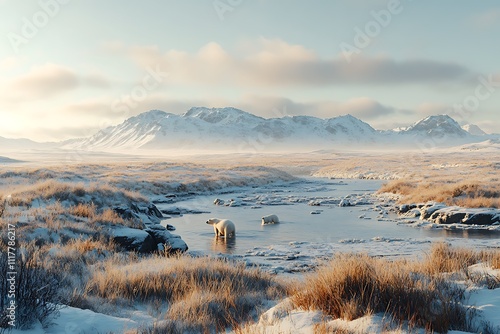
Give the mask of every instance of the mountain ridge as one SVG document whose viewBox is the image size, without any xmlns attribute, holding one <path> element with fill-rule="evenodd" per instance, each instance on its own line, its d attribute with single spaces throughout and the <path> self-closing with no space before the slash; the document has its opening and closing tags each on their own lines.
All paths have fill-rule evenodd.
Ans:
<svg viewBox="0 0 500 334">
<path fill-rule="evenodd" d="M 208 149 L 235 150 L 256 149 L 261 150 L 286 147 L 328 147 L 334 145 L 367 145 L 376 143 L 387 144 L 397 141 L 410 143 L 419 138 L 433 139 L 439 146 L 456 140 L 459 145 L 467 142 L 475 137 L 463 129 L 454 119 L 447 115 L 429 116 L 404 129 L 397 131 L 380 131 L 350 114 L 324 119 L 312 116 L 287 116 L 275 118 L 263 118 L 233 107 L 215 108 L 193 107 L 182 114 L 172 114 L 157 110 L 151 110 L 130 118 L 119 125 L 102 130 L 93 136 L 66 146 L 68 148 L 89 150 L 130 149 L 149 149 L 153 150 L 174 149 Z"/>
<path fill-rule="evenodd" d="M 394 130 L 376 130 L 369 124 L 349 114 L 324 119 L 312 116 L 299 115 L 270 118 L 264 118 L 233 107 L 216 108 L 200 107 L 193 107 L 182 114 L 174 114 L 155 109 L 130 117 L 118 125 L 105 128 L 88 137 L 67 140 L 59 143 L 58 148 L 76 150 L 102 151 L 137 150 L 191 150 L 195 149 L 228 151 L 267 150 L 287 148 L 298 149 L 319 149 L 340 146 L 395 145 L 418 145 L 418 141 L 431 143 L 435 146 L 458 145 L 487 140 L 487 136 L 474 134 L 461 127 L 454 119 L 447 115 L 437 115 L 429 116 L 407 127 Z M 482 132 L 478 127 L 473 128 L 476 134 Z"/>
</svg>

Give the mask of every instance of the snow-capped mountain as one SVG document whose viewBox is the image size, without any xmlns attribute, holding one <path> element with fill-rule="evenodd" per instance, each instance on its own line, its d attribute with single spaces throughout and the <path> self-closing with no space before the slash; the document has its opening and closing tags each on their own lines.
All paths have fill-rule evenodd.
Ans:
<svg viewBox="0 0 500 334">
<path fill-rule="evenodd" d="M 157 110 L 152 110 L 130 118 L 118 125 L 109 127 L 100 131 L 91 137 L 67 141 L 61 144 L 61 148 L 68 149 L 114 151 L 133 150 L 200 150 L 223 151 L 259 151 L 287 149 L 292 150 L 308 150 L 329 149 L 341 146 L 355 146 L 364 147 L 372 144 L 386 146 L 400 146 L 404 147 L 431 139 L 435 146 L 454 146 L 477 142 L 479 137 L 466 131 L 453 119 L 446 115 L 430 116 L 410 126 L 396 130 L 379 131 L 355 117 L 347 115 L 326 119 L 309 116 L 290 116 L 266 119 L 232 107 L 220 108 L 193 107 L 183 114 L 179 115 Z"/>
<path fill-rule="evenodd" d="M 463 125 L 462 128 L 464 130 L 470 134 L 476 136 L 483 136 L 488 134 L 482 130 L 479 126 L 472 124 L 465 124 L 467 125 Z"/>
<path fill-rule="evenodd" d="M 460 138 L 464 138 L 471 135 L 461 127 L 454 119 L 447 115 L 436 115 L 434 116 L 430 116 L 424 119 L 419 121 L 407 128 L 403 130 L 399 131 L 399 133 L 408 135 L 419 136 L 426 136 L 434 138 L 441 138 L 446 137 L 451 138 L 456 137 Z"/>
<path fill-rule="evenodd" d="M 247 125 L 247 127 L 250 125 L 259 123 L 265 120 L 265 119 L 232 107 L 219 108 L 193 107 L 181 116 L 187 118 L 197 118 L 209 123 L 223 125 Z"/>
<path fill-rule="evenodd" d="M 64 148 L 91 149 L 176 149 L 189 148 L 234 149 L 271 148 L 291 144 L 312 145 L 327 142 L 373 142 L 376 138 L 378 132 L 369 125 L 354 117 L 349 115 L 328 119 L 322 119 L 310 116 L 299 116 L 265 119 L 235 108 L 215 108 L 195 107 L 180 116 L 157 110 L 153 110 L 128 119 L 119 125 L 107 128 L 88 138 L 66 144 Z"/>
</svg>

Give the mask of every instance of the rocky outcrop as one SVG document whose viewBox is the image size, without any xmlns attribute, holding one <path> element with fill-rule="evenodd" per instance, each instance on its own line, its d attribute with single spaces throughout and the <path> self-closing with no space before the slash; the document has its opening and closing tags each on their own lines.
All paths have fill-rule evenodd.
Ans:
<svg viewBox="0 0 500 334">
<path fill-rule="evenodd" d="M 137 219 L 141 221 L 146 225 L 151 224 L 158 224 L 164 217 L 160 211 L 155 205 L 151 203 L 146 205 L 142 204 L 138 204 L 132 203 L 130 207 L 126 206 L 122 206 L 114 207 L 113 209 L 118 215 L 124 219 Z"/>
<path fill-rule="evenodd" d="M 166 251 L 169 253 L 181 253 L 187 251 L 188 247 L 186 243 L 182 240 L 180 236 L 170 233 L 164 226 L 160 225 L 154 225 L 145 230 L 153 239 L 155 243 L 156 249 L 154 250 L 162 251 Z"/>
<path fill-rule="evenodd" d="M 353 204 L 349 199 L 345 198 L 343 199 L 342 199 L 338 205 L 341 207 L 346 207 L 353 206 Z"/>
<path fill-rule="evenodd" d="M 469 225 L 493 225 L 500 224 L 500 214 L 499 210 L 492 210 L 482 211 L 480 209 L 474 212 L 467 212 L 462 222 Z"/>
<path fill-rule="evenodd" d="M 397 210 L 400 215 L 407 217 L 420 217 L 421 220 L 426 220 L 438 224 L 444 224 L 448 225 L 453 224 L 478 225 L 488 226 L 500 224 L 500 210 L 492 208 L 466 208 L 455 206 L 447 206 L 441 203 L 430 202 L 425 204 L 407 204 L 399 206 Z"/>
<path fill-rule="evenodd" d="M 172 207 L 166 208 L 161 210 L 161 213 L 169 215 L 174 215 L 174 216 L 178 215 L 191 214 L 196 214 L 211 213 L 209 212 L 200 210 L 190 209 L 179 207 L 174 206 L 176 207 Z"/>
<path fill-rule="evenodd" d="M 156 250 L 156 245 L 155 241 L 148 232 L 143 230 L 126 227 L 115 227 L 110 229 L 110 234 L 114 242 L 120 246 L 123 249 L 127 251 L 135 251 L 139 253 L 150 253 Z"/>
<path fill-rule="evenodd" d="M 168 225 L 165 227 L 159 224 L 164 217 L 158 208 L 153 204 L 141 205 L 133 204 L 129 207 L 125 206 L 121 206 L 113 208 L 114 212 L 124 219 L 131 220 L 138 220 L 142 222 L 144 229 L 137 229 L 126 227 L 110 227 L 110 235 L 116 243 L 126 251 L 135 251 L 141 253 L 149 253 L 157 251 L 166 251 L 169 253 L 176 253 L 188 251 L 188 245 L 182 240 L 180 236 L 170 233 L 169 230 L 175 230 L 174 226 Z"/>
</svg>

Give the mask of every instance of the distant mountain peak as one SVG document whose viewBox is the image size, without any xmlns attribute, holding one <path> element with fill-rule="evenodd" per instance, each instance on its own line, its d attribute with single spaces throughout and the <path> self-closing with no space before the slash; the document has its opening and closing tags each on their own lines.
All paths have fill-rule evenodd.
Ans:
<svg viewBox="0 0 500 334">
<path fill-rule="evenodd" d="M 162 118 L 170 114 L 166 112 L 165 111 L 153 109 L 139 114 L 131 118 L 132 119 L 141 119 Z"/>
<path fill-rule="evenodd" d="M 402 133 L 425 134 L 432 137 L 465 137 L 469 135 L 469 133 L 462 129 L 462 127 L 452 118 L 449 115 L 443 114 L 441 115 L 437 115 L 429 116 L 417 122 L 411 126 L 404 130 L 399 132 Z"/>
<path fill-rule="evenodd" d="M 197 118 L 209 123 L 215 124 L 216 123 L 231 123 L 242 122 L 252 120 L 263 120 L 263 118 L 254 115 L 236 108 L 232 107 L 215 108 L 201 107 L 192 107 L 180 117 L 187 118 Z"/>
<path fill-rule="evenodd" d="M 472 124 L 467 124 L 462 126 L 462 129 L 466 131 L 470 134 L 476 136 L 482 136 L 488 134 L 482 130 L 479 126 Z"/>
</svg>

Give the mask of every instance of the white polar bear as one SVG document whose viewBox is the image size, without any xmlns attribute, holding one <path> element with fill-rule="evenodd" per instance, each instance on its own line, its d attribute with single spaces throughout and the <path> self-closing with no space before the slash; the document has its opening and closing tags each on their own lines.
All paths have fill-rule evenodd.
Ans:
<svg viewBox="0 0 500 334">
<path fill-rule="evenodd" d="M 262 225 L 273 224 L 279 223 L 279 219 L 277 215 L 273 214 L 272 214 L 270 215 L 269 215 L 262 217 Z"/>
<path fill-rule="evenodd" d="M 210 218 L 206 223 L 206 224 L 213 225 L 215 234 L 216 234 L 216 237 L 220 236 L 229 237 L 234 237 L 235 235 L 235 226 L 233 222 L 227 219 Z"/>
</svg>

